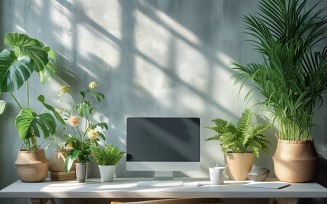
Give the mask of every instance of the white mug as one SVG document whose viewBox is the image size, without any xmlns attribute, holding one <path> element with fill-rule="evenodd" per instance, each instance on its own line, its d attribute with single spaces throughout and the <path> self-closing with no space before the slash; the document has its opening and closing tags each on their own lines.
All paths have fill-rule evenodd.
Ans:
<svg viewBox="0 0 327 204">
<path fill-rule="evenodd" d="M 209 172 L 211 184 L 216 185 L 222 185 L 224 183 L 225 173 L 225 167 L 212 167 L 214 168 L 209 168 Z"/>
</svg>

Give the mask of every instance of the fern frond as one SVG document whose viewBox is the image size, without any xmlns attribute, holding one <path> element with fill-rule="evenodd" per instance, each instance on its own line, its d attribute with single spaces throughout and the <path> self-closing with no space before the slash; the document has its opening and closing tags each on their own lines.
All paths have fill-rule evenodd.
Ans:
<svg viewBox="0 0 327 204">
<path fill-rule="evenodd" d="M 271 127 L 271 124 L 267 123 L 268 124 L 261 124 L 253 128 L 253 135 L 257 135 L 261 133 Z"/>
<path fill-rule="evenodd" d="M 250 109 L 246 109 L 242 114 L 242 115 L 237 124 L 237 127 L 238 131 L 242 133 L 243 134 L 251 127 L 252 117 L 252 111 Z"/>
<path fill-rule="evenodd" d="M 215 136 L 207 138 L 205 141 L 218 140 L 220 140 L 220 136 L 219 135 L 215 135 Z"/>
</svg>

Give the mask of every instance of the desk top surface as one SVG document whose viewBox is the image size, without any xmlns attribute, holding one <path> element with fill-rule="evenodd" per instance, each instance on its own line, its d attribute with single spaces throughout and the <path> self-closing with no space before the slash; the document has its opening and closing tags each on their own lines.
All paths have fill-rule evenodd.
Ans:
<svg viewBox="0 0 327 204">
<path fill-rule="evenodd" d="M 214 198 L 218 197 L 223 198 L 283 198 L 322 197 L 327 197 L 327 189 L 316 183 L 293 183 L 289 186 L 281 189 L 272 189 L 245 187 L 244 184 L 249 183 L 249 181 L 227 181 L 222 185 L 206 185 L 195 187 L 137 187 L 137 181 L 145 179 L 125 179 L 116 179 L 112 182 L 100 182 L 100 179 L 89 179 L 84 183 L 79 183 L 75 180 L 67 181 L 52 181 L 48 180 L 38 183 L 26 183 L 18 181 L 1 190 L 0 193 L 0 198 L 182 198 L 203 197 Z M 192 179 L 185 180 L 179 179 L 186 182 L 191 182 L 195 181 L 209 183 L 206 180 Z"/>
</svg>

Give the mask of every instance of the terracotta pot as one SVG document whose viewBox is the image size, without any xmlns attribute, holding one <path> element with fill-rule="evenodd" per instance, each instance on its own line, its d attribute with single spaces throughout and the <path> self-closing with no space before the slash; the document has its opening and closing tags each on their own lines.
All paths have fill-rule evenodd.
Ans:
<svg viewBox="0 0 327 204">
<path fill-rule="evenodd" d="M 26 182 L 41 182 L 45 180 L 48 174 L 49 161 L 46 157 L 45 153 L 43 149 L 37 149 L 39 150 L 32 151 L 28 151 L 20 150 L 18 153 L 17 159 L 15 163 L 18 176 L 21 181 Z"/>
<path fill-rule="evenodd" d="M 53 172 L 64 172 L 64 165 L 67 153 L 67 150 L 63 149 L 54 149 L 54 151 L 51 156 L 50 161 L 50 163 L 49 170 Z M 75 170 L 75 165 L 72 165 L 70 171 Z"/>
<path fill-rule="evenodd" d="M 275 173 L 278 179 L 282 181 L 291 182 L 306 182 L 310 181 L 314 178 L 317 168 L 318 156 L 312 141 L 300 141 L 298 142 L 294 141 L 282 140 L 278 140 L 277 147 L 275 152 L 273 156 L 274 168 Z"/>
<path fill-rule="evenodd" d="M 229 164 L 226 170 L 228 177 L 233 180 L 247 180 L 248 178 L 248 174 L 251 170 L 253 165 L 254 159 L 254 154 L 252 153 L 227 153 L 226 152 L 225 157 L 226 164 Z"/>
</svg>

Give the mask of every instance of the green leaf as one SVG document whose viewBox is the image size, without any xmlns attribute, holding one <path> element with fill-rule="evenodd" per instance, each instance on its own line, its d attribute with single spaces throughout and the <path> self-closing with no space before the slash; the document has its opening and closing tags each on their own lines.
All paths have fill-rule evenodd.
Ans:
<svg viewBox="0 0 327 204">
<path fill-rule="evenodd" d="M 41 129 L 45 138 L 49 137 L 49 136 L 54 134 L 56 129 L 56 124 L 55 120 L 51 114 L 49 113 L 45 113 L 38 115 L 30 108 L 23 108 L 19 113 L 15 120 L 15 124 L 19 134 L 19 136 L 23 141 L 27 139 L 29 139 L 33 137 L 40 137 L 40 129 Z"/>
<path fill-rule="evenodd" d="M 75 160 L 77 159 L 80 152 L 79 150 L 73 151 L 74 150 L 69 150 L 74 152 L 71 153 L 70 151 L 67 155 L 66 158 L 64 165 L 64 170 L 67 175 L 72 166 Z"/>
<path fill-rule="evenodd" d="M 52 77 L 56 70 L 55 62 L 56 58 L 53 50 L 46 46 L 41 42 L 36 39 L 31 38 L 25 34 L 13 33 L 7 33 L 5 36 L 5 44 L 14 48 L 16 56 L 20 57 L 21 56 L 29 56 L 34 63 L 35 71 L 39 74 L 41 82 L 44 83 Z"/>
<path fill-rule="evenodd" d="M 237 127 L 240 132 L 244 134 L 251 126 L 252 118 L 252 111 L 250 109 L 246 109 L 242 114 L 242 115 L 237 124 Z"/>
<path fill-rule="evenodd" d="M 103 100 L 104 100 L 105 97 L 103 93 L 97 92 L 95 93 L 93 93 L 92 96 L 99 102 Z"/>
<path fill-rule="evenodd" d="M 93 113 L 95 109 L 91 106 L 91 102 L 86 100 L 81 103 L 75 106 L 74 107 L 75 110 L 79 113 L 81 117 L 84 117 L 85 116 Z"/>
<path fill-rule="evenodd" d="M 30 129 L 32 125 L 32 120 L 33 122 L 34 117 L 32 109 L 28 108 L 24 108 L 26 109 L 22 109 L 18 115 L 15 120 L 15 124 L 19 134 L 19 136 L 23 141 L 30 138 L 31 136 L 31 134 L 29 134 Z"/>
<path fill-rule="evenodd" d="M 94 129 L 96 127 L 101 127 L 99 128 L 104 129 L 108 130 L 108 124 L 104 122 L 100 123 L 98 123 L 94 125 Z"/>
<path fill-rule="evenodd" d="M 32 60 L 27 56 L 22 56 L 18 58 L 17 59 L 13 51 L 11 51 L 4 49 L 0 54 L 0 86 L 1 92 L 11 92 L 15 90 L 18 90 L 29 78 L 33 72 L 34 70 L 34 65 Z"/>
<path fill-rule="evenodd" d="M 45 104 L 45 99 L 43 95 L 39 95 L 37 99 L 42 103 L 45 107 L 46 108 L 51 111 L 59 122 L 65 127 L 66 127 L 66 123 L 65 122 L 61 116 L 56 110 L 54 107 L 46 103 Z"/>
<path fill-rule="evenodd" d="M 39 71 L 39 73 L 40 79 L 43 84 L 48 81 L 48 80 L 54 76 L 57 70 L 57 68 L 53 62 L 49 61 L 46 66 L 45 66 L 43 70 Z"/>
<path fill-rule="evenodd" d="M 4 100 L 0 100 L 0 113 L 1 115 L 4 111 L 6 107 L 6 102 Z"/>
<path fill-rule="evenodd" d="M 36 67 L 36 71 L 38 72 L 44 69 L 44 67 L 48 62 L 48 54 L 49 48 L 43 46 L 37 39 L 33 39 L 26 35 L 27 34 L 11 33 L 7 33 L 5 36 L 5 44 L 14 48 L 15 48 L 15 52 L 17 56 L 19 56 L 28 55 L 34 62 Z"/>
</svg>

